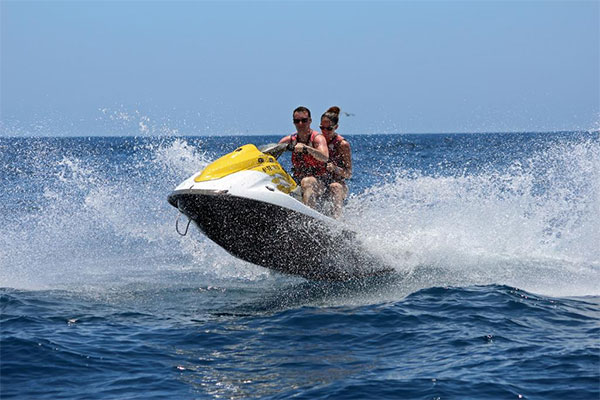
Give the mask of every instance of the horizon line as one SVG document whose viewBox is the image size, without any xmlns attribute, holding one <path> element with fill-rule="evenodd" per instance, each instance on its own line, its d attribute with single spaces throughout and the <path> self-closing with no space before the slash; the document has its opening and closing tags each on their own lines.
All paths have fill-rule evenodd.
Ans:
<svg viewBox="0 0 600 400">
<path fill-rule="evenodd" d="M 28 134 L 22 135 L 0 135 L 0 139 L 5 138 L 64 138 L 160 138 L 203 137 L 201 138 L 213 137 L 217 138 L 224 137 L 264 136 L 283 137 L 286 135 L 277 134 L 241 133 L 239 134 L 218 134 L 190 135 L 186 134 L 180 135 L 176 134 L 164 135 L 137 135 L 133 134 L 117 135 L 98 134 L 80 135 L 44 135 L 46 134 L 32 135 Z M 541 131 L 506 131 L 452 132 L 403 132 L 381 133 L 374 133 L 344 134 L 344 136 L 368 136 L 391 135 L 461 135 L 482 134 L 486 135 L 501 134 L 548 134 L 571 133 L 577 133 L 600 134 L 600 129 L 589 129 L 587 130 L 563 130 Z"/>
</svg>

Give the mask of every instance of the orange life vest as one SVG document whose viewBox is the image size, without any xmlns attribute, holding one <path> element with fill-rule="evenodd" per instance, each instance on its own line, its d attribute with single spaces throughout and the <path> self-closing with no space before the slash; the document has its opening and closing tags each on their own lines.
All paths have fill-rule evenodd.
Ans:
<svg viewBox="0 0 600 400">
<path fill-rule="evenodd" d="M 326 163 L 318 160 L 309 154 L 299 154 L 293 151 L 291 160 L 292 162 L 294 178 L 298 181 L 307 176 L 321 177 L 327 175 Z M 321 135 L 321 133 L 313 130 L 309 138 L 308 142 L 304 144 L 314 148 L 314 140 L 316 136 Z M 298 134 L 296 132 L 290 136 L 293 143 L 298 142 Z"/>
</svg>

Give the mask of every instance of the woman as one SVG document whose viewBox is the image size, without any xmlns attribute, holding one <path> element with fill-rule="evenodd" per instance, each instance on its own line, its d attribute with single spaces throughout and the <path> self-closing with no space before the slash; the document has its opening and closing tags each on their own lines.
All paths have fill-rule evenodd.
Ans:
<svg viewBox="0 0 600 400">
<path fill-rule="evenodd" d="M 341 214 L 344 201 L 348 194 L 348 189 L 345 180 L 351 178 L 352 174 L 351 148 L 349 142 L 336 132 L 338 125 L 340 110 L 336 105 L 328 109 L 321 117 L 321 121 L 320 128 L 326 140 L 329 154 L 329 159 L 326 166 L 327 174 L 325 181 L 327 191 L 330 195 L 333 204 L 332 215 L 335 218 L 339 218 Z"/>
</svg>

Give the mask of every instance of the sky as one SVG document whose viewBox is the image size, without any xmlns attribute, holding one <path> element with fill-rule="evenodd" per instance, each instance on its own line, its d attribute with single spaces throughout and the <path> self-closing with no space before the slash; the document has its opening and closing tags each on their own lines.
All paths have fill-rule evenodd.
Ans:
<svg viewBox="0 0 600 400">
<path fill-rule="evenodd" d="M 329 106 L 337 105 L 350 115 L 340 118 L 340 134 L 556 131 L 599 129 L 600 117 L 600 1 L 339 1 L 327 2 L 305 1 L 190 1 L 186 2 L 136 1 L 45 1 L 41 2 L 0 0 L 0 136 L 175 135 L 220 135 L 287 134 L 293 131 L 292 110 L 301 104 L 311 109 L 316 127 L 320 116 Z"/>
</svg>

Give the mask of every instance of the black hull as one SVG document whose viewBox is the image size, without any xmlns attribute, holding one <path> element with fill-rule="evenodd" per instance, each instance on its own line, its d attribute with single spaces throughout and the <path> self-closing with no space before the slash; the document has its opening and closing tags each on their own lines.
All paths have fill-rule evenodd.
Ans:
<svg viewBox="0 0 600 400">
<path fill-rule="evenodd" d="M 193 191 L 177 191 L 169 196 L 168 201 L 196 223 L 199 228 L 208 237 L 237 258 L 286 274 L 296 275 L 313 280 L 343 280 L 374 275 L 385 271 L 382 264 L 376 259 L 362 250 L 353 233 L 332 227 L 322 221 L 295 211 L 264 202 L 212 192 Z"/>
</svg>

